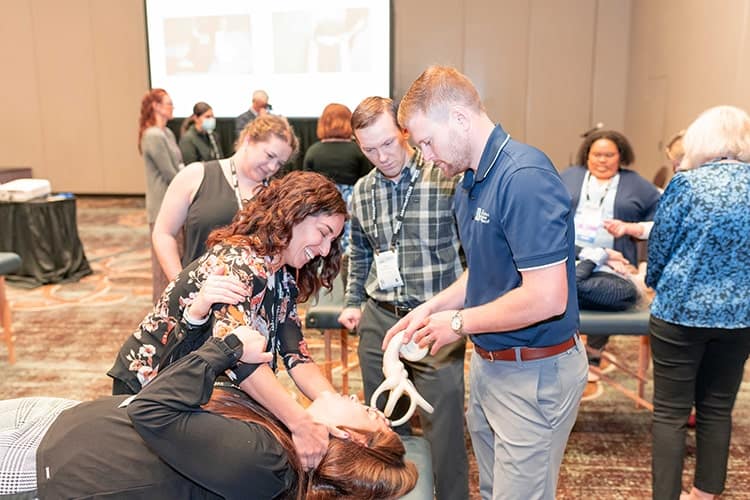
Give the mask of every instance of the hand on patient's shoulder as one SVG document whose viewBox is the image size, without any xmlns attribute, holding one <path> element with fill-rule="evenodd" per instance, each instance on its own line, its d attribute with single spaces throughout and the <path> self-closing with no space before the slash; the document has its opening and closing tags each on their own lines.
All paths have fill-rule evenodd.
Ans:
<svg viewBox="0 0 750 500">
<path fill-rule="evenodd" d="M 214 269 L 201 286 L 199 291 L 186 308 L 186 312 L 189 318 L 194 318 L 198 321 L 206 317 L 210 313 L 211 307 L 215 304 L 222 304 L 235 305 L 245 300 L 245 298 L 251 294 L 251 288 L 234 275 L 227 275 L 228 271 L 223 264 Z M 196 324 L 192 321 L 189 322 Z"/>
</svg>

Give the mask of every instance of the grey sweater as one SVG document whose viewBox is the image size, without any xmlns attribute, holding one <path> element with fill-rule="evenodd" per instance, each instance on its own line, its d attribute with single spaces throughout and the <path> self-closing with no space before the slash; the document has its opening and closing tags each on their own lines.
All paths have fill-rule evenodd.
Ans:
<svg viewBox="0 0 750 500">
<path fill-rule="evenodd" d="M 169 128 L 150 127 L 144 131 L 141 141 L 141 149 L 145 164 L 146 182 L 146 207 L 149 225 L 155 221 L 168 185 L 183 165 L 180 151 L 173 133 Z"/>
</svg>

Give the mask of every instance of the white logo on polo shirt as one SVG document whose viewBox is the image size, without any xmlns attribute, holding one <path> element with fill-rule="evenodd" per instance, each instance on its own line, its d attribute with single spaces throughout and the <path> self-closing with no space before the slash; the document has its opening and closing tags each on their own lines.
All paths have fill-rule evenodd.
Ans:
<svg viewBox="0 0 750 500">
<path fill-rule="evenodd" d="M 473 218 L 474 221 L 480 222 L 486 224 L 490 223 L 490 214 L 486 211 L 481 208 L 482 207 L 477 207 L 476 212 Z"/>
</svg>

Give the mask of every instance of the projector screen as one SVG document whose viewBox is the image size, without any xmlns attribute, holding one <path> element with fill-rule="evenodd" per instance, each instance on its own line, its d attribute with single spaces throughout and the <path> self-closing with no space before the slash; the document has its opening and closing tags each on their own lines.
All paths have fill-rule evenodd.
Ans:
<svg viewBox="0 0 750 500">
<path fill-rule="evenodd" d="M 211 105 L 216 116 L 238 116 L 250 107 L 252 92 L 260 88 L 268 93 L 273 113 L 294 117 L 317 117 L 326 105 L 335 101 L 354 109 L 363 98 L 371 95 L 390 96 L 390 0 L 210 0 L 146 0 L 147 27 L 151 87 L 165 88 L 175 103 L 174 116 L 190 116 L 195 102 L 204 101 Z"/>
</svg>

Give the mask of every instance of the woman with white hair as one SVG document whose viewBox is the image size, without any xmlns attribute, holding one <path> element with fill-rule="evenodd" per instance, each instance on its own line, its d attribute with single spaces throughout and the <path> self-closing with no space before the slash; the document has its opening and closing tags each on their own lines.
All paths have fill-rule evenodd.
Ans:
<svg viewBox="0 0 750 500">
<path fill-rule="evenodd" d="M 651 307 L 650 336 L 654 368 L 653 462 L 653 499 L 694 499 L 713 498 L 722 493 L 725 484 L 732 422 L 732 411 L 750 349 L 750 191 L 750 117 L 745 111 L 729 106 L 718 106 L 703 112 L 687 130 L 683 141 L 685 153 L 677 173 L 665 190 L 659 204 L 649 242 L 647 284 L 657 292 Z M 681 494 L 686 425 L 693 403 L 697 414 L 695 475 L 691 492 Z"/>
</svg>

